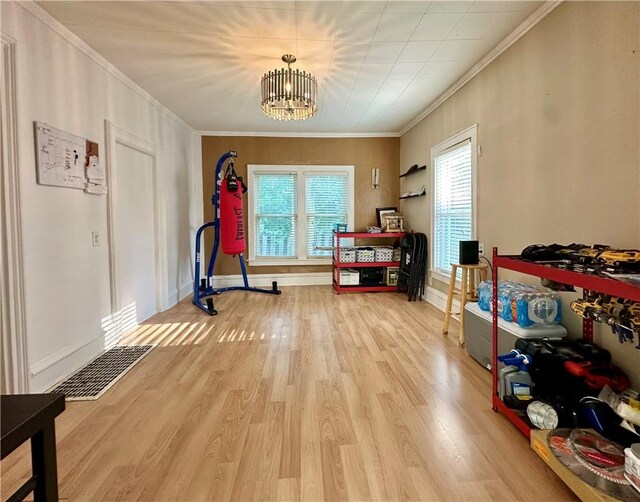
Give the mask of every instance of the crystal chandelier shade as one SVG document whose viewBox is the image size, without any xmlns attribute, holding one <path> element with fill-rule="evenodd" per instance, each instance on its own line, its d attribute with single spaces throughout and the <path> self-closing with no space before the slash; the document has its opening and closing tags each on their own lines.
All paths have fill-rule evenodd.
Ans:
<svg viewBox="0 0 640 502">
<path fill-rule="evenodd" d="M 287 121 L 308 119 L 317 113 L 317 80 L 312 74 L 296 69 L 291 69 L 291 64 L 297 60 L 294 55 L 284 54 L 281 59 L 287 64 L 287 68 L 275 69 L 264 74 L 261 80 L 261 109 L 270 118 Z"/>
</svg>

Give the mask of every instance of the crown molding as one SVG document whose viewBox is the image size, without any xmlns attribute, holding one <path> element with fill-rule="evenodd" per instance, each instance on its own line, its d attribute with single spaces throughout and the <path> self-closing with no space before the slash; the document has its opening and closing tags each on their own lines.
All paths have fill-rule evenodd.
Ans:
<svg viewBox="0 0 640 502">
<path fill-rule="evenodd" d="M 274 137 L 297 138 L 364 138 L 387 137 L 399 137 L 401 133 L 395 132 L 367 132 L 361 133 L 339 132 L 267 132 L 245 131 L 198 131 L 197 133 L 202 136 L 221 136 L 236 137 L 240 136 L 253 137 Z"/>
<path fill-rule="evenodd" d="M 21 7 L 30 13 L 57 34 L 95 62 L 105 70 L 124 84 L 169 118 L 173 120 L 187 131 L 193 133 L 194 129 L 174 112 L 169 109 L 132 80 L 100 54 L 41 7 L 32 0 L 26 1 L 15 2 Z"/>
<path fill-rule="evenodd" d="M 492 62 L 522 37 L 545 17 L 565 1 L 563 0 L 553 0 L 546 2 L 518 26 L 483 58 L 425 109 L 425 110 L 413 119 L 403 128 L 397 133 L 401 136 L 405 134 L 421 121 L 429 115 Z"/>
</svg>

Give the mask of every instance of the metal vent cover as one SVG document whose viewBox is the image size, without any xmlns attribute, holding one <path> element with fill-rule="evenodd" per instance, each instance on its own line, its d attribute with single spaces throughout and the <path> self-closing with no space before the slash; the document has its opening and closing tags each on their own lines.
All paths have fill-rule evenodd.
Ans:
<svg viewBox="0 0 640 502">
<path fill-rule="evenodd" d="M 134 346 L 116 346 L 103 353 L 49 391 L 51 393 L 64 393 L 67 401 L 96 400 L 121 378 L 152 349 L 155 345 L 136 345 Z"/>
</svg>

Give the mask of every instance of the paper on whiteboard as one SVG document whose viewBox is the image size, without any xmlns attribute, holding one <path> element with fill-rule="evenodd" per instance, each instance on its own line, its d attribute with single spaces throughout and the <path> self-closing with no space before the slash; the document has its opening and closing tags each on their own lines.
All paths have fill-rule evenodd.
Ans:
<svg viewBox="0 0 640 502">
<path fill-rule="evenodd" d="M 100 163 L 98 156 L 90 156 L 88 165 L 86 171 L 86 176 L 90 181 L 99 180 L 105 180 L 105 173 L 104 169 Z"/>
<path fill-rule="evenodd" d="M 36 129 L 37 165 L 38 184 L 84 189 L 86 184 L 85 175 L 85 163 L 86 141 L 82 138 L 48 126 L 44 123 L 36 122 Z"/>
</svg>

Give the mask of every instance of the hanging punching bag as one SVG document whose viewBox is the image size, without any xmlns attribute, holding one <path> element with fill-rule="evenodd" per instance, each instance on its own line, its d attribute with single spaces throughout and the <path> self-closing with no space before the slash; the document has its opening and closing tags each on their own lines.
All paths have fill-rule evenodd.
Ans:
<svg viewBox="0 0 640 502">
<path fill-rule="evenodd" d="M 245 242 L 243 200 L 242 199 L 243 191 L 237 182 L 230 184 L 227 178 L 222 180 L 220 190 L 220 231 L 222 251 L 228 255 L 236 255 L 245 252 Z"/>
</svg>

